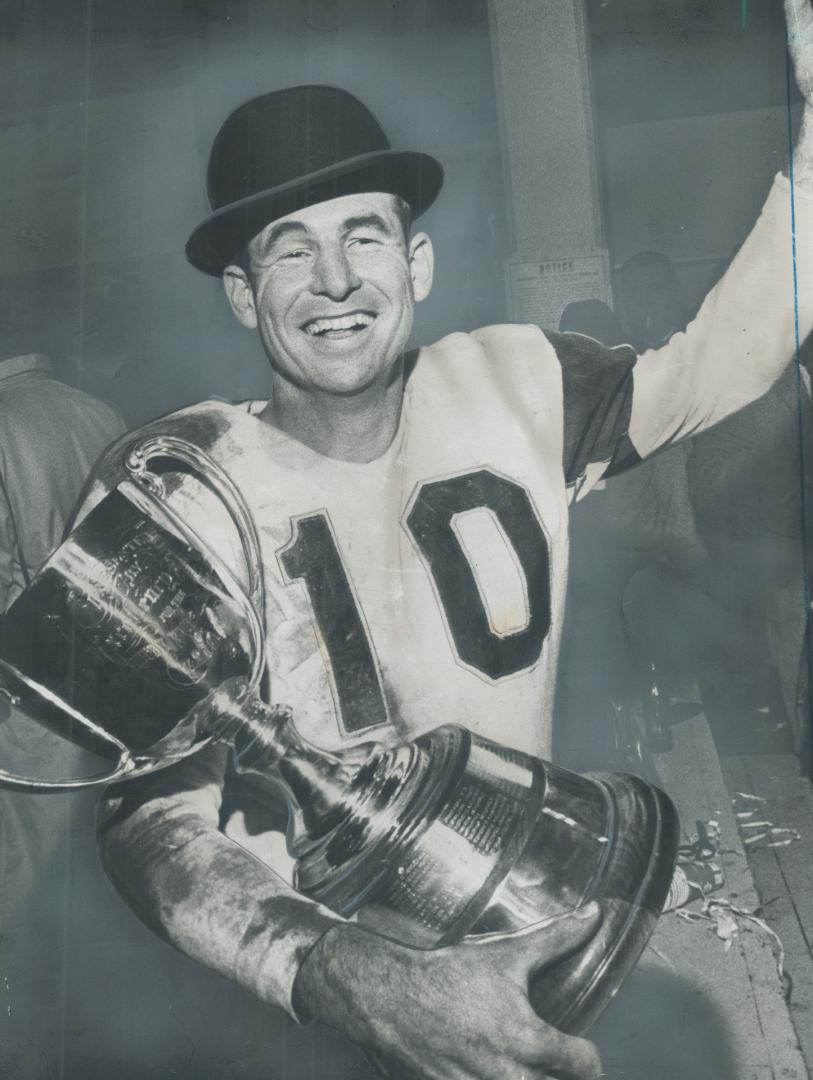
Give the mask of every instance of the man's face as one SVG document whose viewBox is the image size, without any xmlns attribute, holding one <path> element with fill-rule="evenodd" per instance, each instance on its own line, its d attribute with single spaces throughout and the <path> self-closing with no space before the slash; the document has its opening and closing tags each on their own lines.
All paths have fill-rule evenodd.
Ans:
<svg viewBox="0 0 813 1080">
<path fill-rule="evenodd" d="M 246 326 L 256 326 L 276 374 L 304 390 L 343 395 L 359 393 L 378 381 L 387 381 L 406 344 L 412 326 L 414 303 L 429 293 L 432 271 L 431 242 L 421 233 L 407 243 L 394 196 L 382 193 L 353 194 L 320 203 L 274 221 L 253 238 L 249 246 L 249 275 L 234 266 L 226 269 L 223 280 L 235 313 Z"/>
</svg>

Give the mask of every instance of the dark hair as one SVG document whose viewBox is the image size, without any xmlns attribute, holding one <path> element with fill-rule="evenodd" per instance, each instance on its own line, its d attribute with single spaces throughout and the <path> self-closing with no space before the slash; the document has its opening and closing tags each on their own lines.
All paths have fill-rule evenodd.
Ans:
<svg viewBox="0 0 813 1080">
<path fill-rule="evenodd" d="M 401 197 L 394 194 L 395 212 L 403 232 L 405 243 L 409 243 L 413 218 L 413 212 L 411 206 Z M 252 280 L 251 266 L 249 248 L 254 237 L 251 237 L 227 263 L 236 266 L 244 272 L 248 278 Z"/>
</svg>

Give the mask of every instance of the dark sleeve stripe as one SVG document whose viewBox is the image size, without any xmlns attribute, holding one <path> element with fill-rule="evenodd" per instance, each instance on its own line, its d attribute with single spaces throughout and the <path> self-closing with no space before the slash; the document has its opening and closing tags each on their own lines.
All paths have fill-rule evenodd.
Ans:
<svg viewBox="0 0 813 1080">
<path fill-rule="evenodd" d="M 610 462 L 605 475 L 611 475 L 631 466 L 640 460 L 628 436 L 631 410 L 633 382 L 632 373 L 636 358 L 635 350 L 629 346 L 609 348 L 586 336 L 573 333 L 545 332 L 555 350 L 562 369 L 564 426 L 563 465 L 567 484 L 575 482 L 591 463 Z"/>
<path fill-rule="evenodd" d="M 626 433 L 619 442 L 615 453 L 604 473 L 604 477 L 612 477 L 633 467 L 643 460 L 641 456 L 636 450 L 629 437 Z"/>
</svg>

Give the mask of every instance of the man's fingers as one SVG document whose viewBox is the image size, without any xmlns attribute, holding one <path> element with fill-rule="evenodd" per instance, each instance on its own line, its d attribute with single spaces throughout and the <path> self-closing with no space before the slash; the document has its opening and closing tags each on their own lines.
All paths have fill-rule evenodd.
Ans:
<svg viewBox="0 0 813 1080">
<path fill-rule="evenodd" d="M 548 1027 L 539 1037 L 539 1063 L 546 1075 L 555 1080 L 599 1080 L 603 1075 L 602 1064 L 596 1047 L 587 1040 L 563 1034 Z"/>
<path fill-rule="evenodd" d="M 813 9 L 809 0 L 785 0 L 785 10 L 787 34 L 791 52 L 795 59 L 813 44 Z"/>
<path fill-rule="evenodd" d="M 813 11 L 809 0 L 784 0 L 786 22 L 789 48 L 793 62 L 797 82 L 802 93 L 809 99 L 813 93 Z"/>
<path fill-rule="evenodd" d="M 571 912 L 544 920 L 512 933 L 496 934 L 469 944 L 476 947 L 500 949 L 505 955 L 505 962 L 528 973 L 553 963 L 578 949 L 593 936 L 601 923 L 602 915 L 599 905 L 594 901 Z"/>
<path fill-rule="evenodd" d="M 789 27 L 806 18 L 811 10 L 810 0 L 784 0 L 784 4 L 786 17 Z"/>
<path fill-rule="evenodd" d="M 593 902 L 568 915 L 563 916 L 534 929 L 528 940 L 528 951 L 532 954 L 527 957 L 525 966 L 529 973 L 554 964 L 563 958 L 578 950 L 594 936 L 602 921 L 602 913 L 598 904 Z"/>
</svg>

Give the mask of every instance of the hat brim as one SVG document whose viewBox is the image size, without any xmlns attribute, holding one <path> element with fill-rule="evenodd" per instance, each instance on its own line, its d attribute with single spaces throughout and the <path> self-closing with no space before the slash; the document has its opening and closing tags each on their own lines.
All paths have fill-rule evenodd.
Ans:
<svg viewBox="0 0 813 1080">
<path fill-rule="evenodd" d="M 282 185 L 256 193 L 215 211 L 193 231 L 186 245 L 186 256 L 190 263 L 206 274 L 218 276 L 252 238 L 272 221 L 308 206 L 345 195 L 369 192 L 382 192 L 400 196 L 410 207 L 415 218 L 423 213 L 434 201 L 443 183 L 443 168 L 437 160 L 423 153 L 383 150 L 360 155 Z"/>
</svg>

